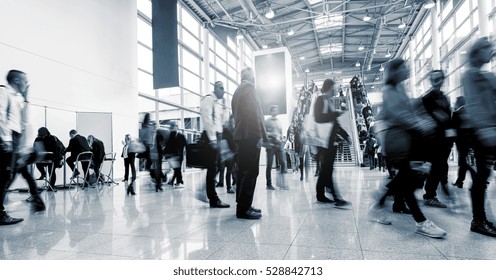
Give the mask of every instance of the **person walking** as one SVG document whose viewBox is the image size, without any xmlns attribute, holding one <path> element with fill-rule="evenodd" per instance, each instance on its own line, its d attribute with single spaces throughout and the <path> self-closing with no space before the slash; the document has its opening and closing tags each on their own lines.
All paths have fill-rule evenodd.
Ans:
<svg viewBox="0 0 496 280">
<path fill-rule="evenodd" d="M 483 70 L 483 66 L 490 62 L 494 52 L 494 47 L 490 40 L 486 37 L 482 37 L 475 41 L 471 47 L 468 54 L 469 60 L 469 67 L 463 75 L 462 80 L 462 84 L 464 95 L 466 99 L 466 108 L 470 126 L 473 131 L 471 141 L 474 152 L 477 172 L 474 178 L 470 192 L 472 204 L 472 219 L 470 231 L 493 237 L 496 237 L 496 228 L 492 222 L 488 221 L 485 210 L 485 206 L 487 183 L 495 159 L 496 143 L 496 104 L 493 99 L 496 94 L 496 74 Z"/>
<path fill-rule="evenodd" d="M 392 193 L 404 200 L 412 214 L 416 224 L 416 233 L 434 238 L 443 238 L 447 236 L 447 233 L 433 222 L 425 217 L 420 208 L 414 193 L 418 185 L 418 179 L 415 173 L 410 166 L 410 162 L 414 155 L 412 144 L 418 141 L 411 139 L 422 131 L 421 124 L 414 113 L 409 99 L 406 94 L 403 82 L 408 79 L 408 69 L 406 63 L 403 59 L 397 58 L 389 61 L 385 78 L 385 88 L 383 96 L 383 118 L 386 123 L 388 128 L 385 136 L 385 151 L 394 166 L 398 168 L 398 174 L 388 183 L 387 192 L 379 194 L 378 200 L 370 209 L 369 216 L 372 221 L 384 224 L 392 224 L 383 211 L 386 194 Z"/>
</svg>

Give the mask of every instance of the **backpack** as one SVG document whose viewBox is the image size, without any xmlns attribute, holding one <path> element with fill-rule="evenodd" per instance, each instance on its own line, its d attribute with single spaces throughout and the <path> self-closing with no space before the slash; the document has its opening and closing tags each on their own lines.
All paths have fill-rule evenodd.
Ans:
<svg viewBox="0 0 496 280">
<path fill-rule="evenodd" d="M 62 166 L 60 163 L 64 156 L 66 148 L 62 142 L 55 136 L 51 136 L 55 139 L 56 147 L 54 154 L 54 161 L 55 165 L 57 168 Z"/>
</svg>

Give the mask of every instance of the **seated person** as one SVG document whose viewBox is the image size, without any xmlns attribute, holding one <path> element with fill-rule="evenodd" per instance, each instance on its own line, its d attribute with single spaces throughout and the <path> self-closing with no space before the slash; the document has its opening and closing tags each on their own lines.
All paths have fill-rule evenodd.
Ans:
<svg viewBox="0 0 496 280">
<path fill-rule="evenodd" d="M 71 151 L 71 155 L 65 160 L 73 172 L 73 173 L 76 176 L 80 174 L 79 170 L 75 170 L 75 162 L 78 155 L 83 152 L 87 152 L 91 150 L 85 137 L 78 134 L 76 130 L 72 129 L 69 133 L 71 138 L 68 146 L 65 151 L 66 153 Z M 88 168 L 88 162 L 82 162 L 83 171 L 85 174 Z M 86 176 L 84 184 L 82 188 L 87 187 L 87 182 L 90 176 Z M 88 159 L 88 156 L 84 156 L 79 159 Z"/>
<path fill-rule="evenodd" d="M 50 178 L 50 182 L 49 182 L 52 187 L 55 187 L 56 179 L 56 175 L 55 168 L 60 168 L 62 165 L 63 156 L 65 149 L 60 141 L 56 136 L 50 134 L 49 130 L 45 127 L 38 128 L 38 134 L 35 140 L 34 146 L 40 145 L 42 150 L 46 152 L 50 152 L 54 154 L 49 158 L 43 158 L 43 160 L 53 160 L 52 164 L 40 163 L 36 163 L 36 168 L 40 171 L 41 175 L 38 179 L 39 180 L 45 179 L 47 175 L 44 168 L 48 165 L 48 169 L 49 171 L 53 169 L 53 172 Z"/>
<path fill-rule="evenodd" d="M 101 165 L 104 161 L 105 153 L 104 143 L 100 140 L 96 138 L 92 135 L 89 135 L 87 139 L 89 147 L 90 147 L 93 154 L 93 167 L 97 180 L 105 181 L 104 180 L 104 179 L 100 177 L 100 169 Z"/>
</svg>

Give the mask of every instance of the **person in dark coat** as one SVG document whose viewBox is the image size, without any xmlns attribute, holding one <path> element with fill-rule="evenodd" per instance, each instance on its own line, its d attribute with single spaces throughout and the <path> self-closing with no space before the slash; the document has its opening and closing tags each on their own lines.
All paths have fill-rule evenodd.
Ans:
<svg viewBox="0 0 496 280">
<path fill-rule="evenodd" d="M 87 139 L 89 147 L 90 147 L 93 154 L 93 168 L 98 182 L 99 181 L 105 181 L 103 180 L 105 179 L 100 177 L 100 169 L 105 157 L 105 149 L 104 144 L 103 142 L 92 135 L 89 135 Z"/>
<path fill-rule="evenodd" d="M 183 180 L 182 171 L 182 163 L 184 159 L 184 151 L 186 144 L 186 139 L 183 134 L 178 131 L 178 124 L 174 121 L 170 123 L 170 136 L 165 147 L 165 156 L 174 171 L 172 179 L 167 183 L 170 185 L 174 185 L 174 181 L 176 180 L 176 185 L 184 184 Z"/>
<path fill-rule="evenodd" d="M 87 139 L 83 136 L 78 134 L 78 133 L 75 129 L 71 129 L 69 133 L 71 140 L 70 138 L 69 144 L 64 152 L 70 152 L 71 154 L 66 160 L 66 162 L 72 170 L 74 175 L 76 176 L 80 174 L 79 170 L 75 170 L 75 162 L 79 153 L 91 151 L 91 149 L 88 144 Z M 87 162 L 82 162 L 83 171 L 86 175 L 86 172 L 89 167 Z M 85 181 L 82 188 L 87 187 L 87 183 L 89 176 L 85 179 Z M 89 156 L 83 156 L 79 159 L 89 159 Z"/>
</svg>

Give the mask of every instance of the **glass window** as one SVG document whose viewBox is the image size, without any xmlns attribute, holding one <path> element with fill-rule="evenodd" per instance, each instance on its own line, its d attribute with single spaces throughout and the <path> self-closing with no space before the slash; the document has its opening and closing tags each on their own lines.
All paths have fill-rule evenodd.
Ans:
<svg viewBox="0 0 496 280">
<path fill-rule="evenodd" d="M 141 93 L 145 93 L 154 96 L 153 83 L 153 79 L 152 75 L 149 74 L 142 71 L 138 71 L 138 91 Z"/>
<path fill-rule="evenodd" d="M 235 55 L 233 53 L 229 52 L 228 53 L 228 59 L 227 59 L 229 66 L 236 68 L 237 63 L 237 59 Z"/>
<path fill-rule="evenodd" d="M 452 18 L 451 17 L 443 27 L 441 31 L 439 32 L 441 33 L 443 37 L 443 41 L 446 41 L 454 32 L 454 19 Z"/>
<path fill-rule="evenodd" d="M 227 72 L 227 66 L 226 62 L 221 59 L 218 56 L 215 63 L 215 65 L 219 70 L 223 72 Z"/>
<path fill-rule="evenodd" d="M 199 36 L 199 24 L 197 20 L 192 16 L 191 17 L 190 13 L 183 8 L 181 8 L 181 22 L 182 26 L 190 31 L 194 36 L 198 38 Z"/>
<path fill-rule="evenodd" d="M 147 98 L 138 98 L 138 104 L 140 115 L 140 122 L 142 121 L 145 114 L 146 113 L 150 113 L 150 119 L 154 121 L 156 120 L 155 107 L 155 101 Z"/>
<path fill-rule="evenodd" d="M 467 19 L 470 14 L 470 8 L 469 1 L 463 1 L 462 5 L 460 6 L 456 12 L 456 16 L 455 17 L 457 25 L 458 26 L 466 19 Z"/>
<path fill-rule="evenodd" d="M 152 4 L 150 0 L 137 0 L 137 9 L 151 19 L 152 17 Z"/>
<path fill-rule="evenodd" d="M 159 118 L 160 126 L 163 127 L 168 127 L 168 122 L 172 120 L 178 121 L 181 117 L 181 109 L 178 108 L 167 104 L 161 103 L 159 103 Z"/>
<path fill-rule="evenodd" d="M 441 18 L 442 20 L 446 19 L 446 18 L 453 8 L 453 4 L 452 1 L 448 1 L 444 6 L 442 11 Z"/>
<path fill-rule="evenodd" d="M 139 18 L 137 20 L 137 35 L 138 41 L 147 46 L 152 47 L 152 28 L 150 24 Z"/>
<path fill-rule="evenodd" d="M 200 94 L 201 88 L 201 78 L 198 76 L 192 73 L 187 70 L 183 69 L 182 72 L 182 85 L 184 88 L 196 93 Z"/>
<path fill-rule="evenodd" d="M 198 75 L 200 75 L 200 62 L 199 58 L 194 55 L 187 50 L 181 47 L 182 51 L 182 66 L 186 68 L 192 72 Z"/>
<path fill-rule="evenodd" d="M 185 29 L 182 29 L 182 33 L 180 37 L 181 37 L 181 42 L 186 46 L 187 46 L 193 50 L 198 53 L 200 52 L 200 43 L 198 39 L 196 38 L 190 33 Z"/>
<path fill-rule="evenodd" d="M 219 41 L 215 40 L 215 50 L 216 54 L 225 60 L 227 59 L 226 56 L 226 49 Z"/>
<path fill-rule="evenodd" d="M 151 73 L 153 73 L 153 54 L 151 50 L 139 44 L 137 49 L 138 51 L 138 66 L 141 70 L 142 69 Z"/>
<path fill-rule="evenodd" d="M 180 100 L 181 92 L 181 88 L 179 87 L 173 87 L 169 88 L 163 88 L 158 90 L 158 97 L 160 98 L 174 103 L 181 104 L 181 98 Z"/>
<path fill-rule="evenodd" d="M 230 50 L 234 52 L 236 52 L 237 48 L 235 42 L 229 37 L 227 37 L 227 44 Z"/>
<path fill-rule="evenodd" d="M 472 29 L 470 24 L 470 20 L 468 18 L 463 24 L 456 29 L 456 37 L 457 41 L 464 39 L 464 38 L 470 34 Z"/>
<path fill-rule="evenodd" d="M 185 102 L 184 106 L 194 110 L 199 110 L 200 106 L 201 96 L 196 93 L 193 93 L 188 91 L 184 91 L 184 100 L 187 100 L 187 102 Z"/>
</svg>

